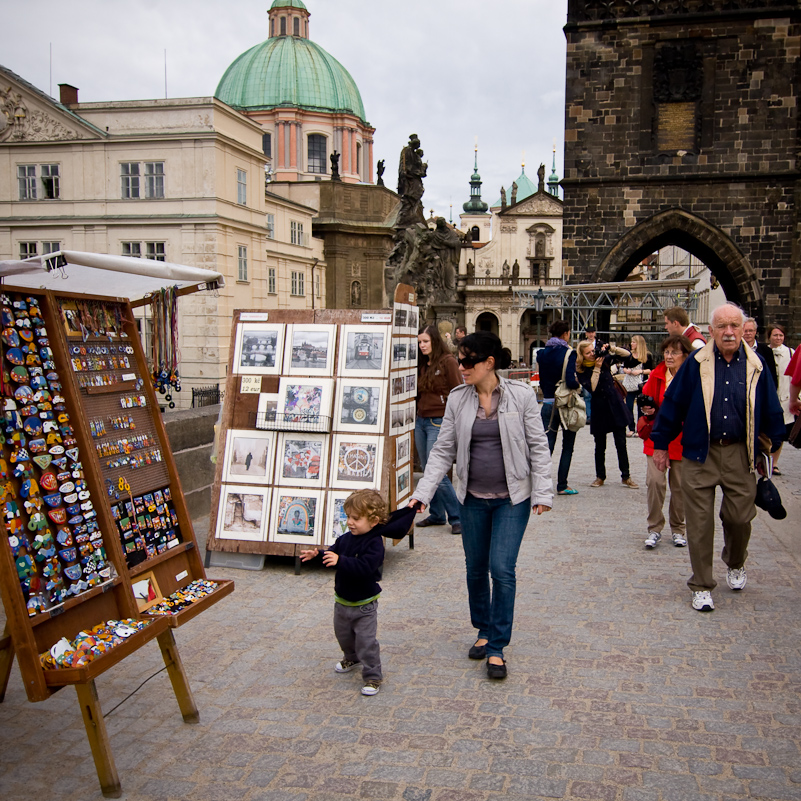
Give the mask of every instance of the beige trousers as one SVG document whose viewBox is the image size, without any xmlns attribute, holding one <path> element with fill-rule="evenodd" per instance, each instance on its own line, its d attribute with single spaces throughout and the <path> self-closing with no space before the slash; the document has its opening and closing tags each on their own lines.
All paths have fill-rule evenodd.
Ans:
<svg viewBox="0 0 801 801">
<path fill-rule="evenodd" d="M 662 532 L 665 522 L 663 508 L 668 482 L 670 487 L 669 513 L 668 515 L 671 533 L 685 534 L 685 519 L 684 504 L 681 487 L 682 460 L 670 460 L 668 468 L 666 472 L 659 471 L 654 464 L 653 456 L 647 454 L 647 463 L 646 480 L 648 515 L 647 519 L 648 527 L 648 532 Z"/>
<path fill-rule="evenodd" d="M 730 568 L 741 568 L 746 561 L 752 521 L 756 514 L 754 502 L 756 491 L 756 479 L 749 466 L 746 444 L 739 443 L 725 446 L 711 444 L 706 461 L 701 463 L 686 458 L 682 459 L 682 478 L 681 487 L 685 509 L 689 553 L 693 572 L 687 584 L 694 591 L 715 589 L 716 583 L 713 577 L 714 521 L 716 487 L 721 486 L 723 496 L 719 515 L 723 525 L 724 546 L 721 555 L 723 562 Z"/>
</svg>

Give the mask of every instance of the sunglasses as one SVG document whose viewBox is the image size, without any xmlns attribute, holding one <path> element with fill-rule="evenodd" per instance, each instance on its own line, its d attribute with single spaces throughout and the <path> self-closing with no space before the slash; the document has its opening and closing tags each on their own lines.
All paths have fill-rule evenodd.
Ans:
<svg viewBox="0 0 801 801">
<path fill-rule="evenodd" d="M 470 357 L 460 358 L 457 359 L 459 366 L 465 367 L 467 369 L 472 369 L 476 364 L 481 363 L 486 361 L 487 357 L 481 358 L 475 356 Z"/>
</svg>

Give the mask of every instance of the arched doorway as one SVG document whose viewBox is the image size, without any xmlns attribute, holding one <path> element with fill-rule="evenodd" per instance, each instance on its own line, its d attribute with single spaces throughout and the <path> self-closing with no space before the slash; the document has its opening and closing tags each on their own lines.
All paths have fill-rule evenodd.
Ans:
<svg viewBox="0 0 801 801">
<path fill-rule="evenodd" d="M 500 327 L 498 318 L 494 313 L 484 311 L 476 317 L 475 328 L 476 331 L 488 331 L 499 336 Z"/>
</svg>

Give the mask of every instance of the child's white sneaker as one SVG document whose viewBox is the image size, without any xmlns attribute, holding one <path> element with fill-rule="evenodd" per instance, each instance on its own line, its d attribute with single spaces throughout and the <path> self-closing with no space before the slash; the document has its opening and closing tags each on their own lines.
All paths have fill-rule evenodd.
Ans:
<svg viewBox="0 0 801 801">
<path fill-rule="evenodd" d="M 335 669 L 336 673 L 347 673 L 351 671 L 360 666 L 361 663 L 358 661 L 349 661 L 344 659 L 336 664 Z"/>
<path fill-rule="evenodd" d="M 379 693 L 380 687 L 381 682 L 377 680 L 369 680 L 364 685 L 361 690 L 361 694 L 367 696 L 373 696 Z"/>
</svg>

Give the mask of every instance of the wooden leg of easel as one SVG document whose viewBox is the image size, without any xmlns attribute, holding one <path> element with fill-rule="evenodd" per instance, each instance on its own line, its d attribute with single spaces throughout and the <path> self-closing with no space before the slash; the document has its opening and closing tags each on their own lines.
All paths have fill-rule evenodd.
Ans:
<svg viewBox="0 0 801 801">
<path fill-rule="evenodd" d="M 14 655 L 14 649 L 8 629 L 7 623 L 0 638 L 0 703 L 3 702 L 9 679 L 13 663 Z"/>
<path fill-rule="evenodd" d="M 164 633 L 158 636 L 157 640 L 163 656 L 176 698 L 185 723 L 199 723 L 199 713 L 183 667 L 179 652 L 171 629 L 167 629 Z"/>
<path fill-rule="evenodd" d="M 88 738 L 102 792 L 105 797 L 116 798 L 122 796 L 122 790 L 111 750 L 109 739 L 98 698 L 95 682 L 92 680 L 84 684 L 75 685 Z"/>
</svg>

